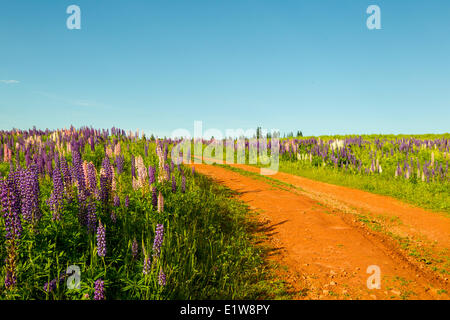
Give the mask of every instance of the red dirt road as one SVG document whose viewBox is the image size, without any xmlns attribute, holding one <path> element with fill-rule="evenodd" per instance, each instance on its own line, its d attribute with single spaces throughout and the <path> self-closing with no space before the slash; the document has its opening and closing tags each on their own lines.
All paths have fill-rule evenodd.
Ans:
<svg viewBox="0 0 450 320">
<path fill-rule="evenodd" d="M 403 223 L 387 226 L 416 237 L 424 235 L 442 248 L 447 248 L 450 231 L 449 219 L 438 214 L 418 211 L 409 211 L 410 207 L 386 197 L 381 203 L 378 196 L 351 189 L 323 184 L 319 182 L 282 173 L 278 173 L 271 177 L 300 187 L 308 192 L 274 186 L 270 181 L 247 176 L 216 166 L 195 164 L 196 171 L 211 177 L 218 182 L 239 193 L 239 198 L 259 213 L 258 219 L 265 224 L 269 244 L 276 249 L 270 258 L 282 266 L 276 271 L 280 277 L 288 282 L 293 289 L 295 298 L 306 299 L 450 299 L 444 289 L 448 290 L 448 284 L 443 277 L 422 268 L 403 253 L 386 237 L 370 230 L 355 219 L 355 215 L 348 212 L 362 208 L 378 215 L 395 215 L 395 221 L 401 219 Z M 379 266 L 381 273 L 381 289 L 368 289 L 366 280 L 372 275 L 365 272 L 370 265 Z M 258 168 L 242 165 L 236 165 L 242 169 L 259 172 Z"/>
</svg>

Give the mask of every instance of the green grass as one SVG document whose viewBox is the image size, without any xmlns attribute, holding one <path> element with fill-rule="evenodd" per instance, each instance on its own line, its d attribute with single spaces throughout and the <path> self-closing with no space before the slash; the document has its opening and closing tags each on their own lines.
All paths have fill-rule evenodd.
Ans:
<svg viewBox="0 0 450 320">
<path fill-rule="evenodd" d="M 304 164 L 300 162 L 280 161 L 279 171 L 320 181 L 332 184 L 344 186 L 393 197 L 416 206 L 444 213 L 448 217 L 450 217 L 450 194 L 449 183 L 416 183 L 403 179 L 396 179 L 382 176 L 366 175 L 347 173 L 337 169 L 329 167 L 313 167 L 308 164 Z"/>
</svg>

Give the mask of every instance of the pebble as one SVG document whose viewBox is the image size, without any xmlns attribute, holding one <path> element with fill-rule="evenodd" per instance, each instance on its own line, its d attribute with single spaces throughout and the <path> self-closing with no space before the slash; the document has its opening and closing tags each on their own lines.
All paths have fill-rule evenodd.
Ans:
<svg viewBox="0 0 450 320">
<path fill-rule="evenodd" d="M 391 293 L 396 294 L 394 295 L 400 296 L 401 294 L 401 292 L 397 290 L 391 290 Z"/>
</svg>

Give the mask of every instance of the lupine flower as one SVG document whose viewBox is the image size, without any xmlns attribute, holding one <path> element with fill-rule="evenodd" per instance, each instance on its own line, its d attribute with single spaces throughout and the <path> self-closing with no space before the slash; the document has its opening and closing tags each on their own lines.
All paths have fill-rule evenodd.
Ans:
<svg viewBox="0 0 450 320">
<path fill-rule="evenodd" d="M 100 198 L 106 205 L 109 201 L 112 189 L 113 172 L 108 157 L 105 157 L 102 163 L 102 168 L 100 174 Z"/>
<path fill-rule="evenodd" d="M 45 283 L 43 287 L 44 291 L 48 292 L 49 293 L 55 290 L 57 286 L 57 279 L 54 279 L 49 282 L 51 283 Z"/>
<path fill-rule="evenodd" d="M 153 248 L 153 252 L 155 257 L 159 257 L 161 252 L 161 247 L 163 242 L 164 232 L 164 228 L 163 224 L 157 224 L 155 237 L 154 239 Z"/>
<path fill-rule="evenodd" d="M 74 174 L 73 178 L 75 178 L 77 183 L 78 189 L 78 193 L 85 193 L 86 187 L 85 181 L 86 181 L 84 174 L 83 165 L 81 158 L 81 155 L 76 151 L 72 153 L 73 157 L 73 170 Z"/>
<path fill-rule="evenodd" d="M 121 147 L 120 143 L 116 143 L 116 144 L 114 148 L 114 154 L 116 157 L 120 155 L 121 153 Z"/>
<path fill-rule="evenodd" d="M 136 259 L 138 254 L 138 250 L 139 250 L 137 241 L 136 240 L 135 238 L 132 243 L 132 255 L 134 259 Z"/>
<path fill-rule="evenodd" d="M 195 167 L 192 167 L 192 175 L 196 174 L 195 173 Z"/>
<path fill-rule="evenodd" d="M 161 192 L 159 192 L 157 200 L 157 211 L 160 213 L 164 211 L 164 199 Z"/>
<path fill-rule="evenodd" d="M 123 155 L 120 155 L 116 156 L 115 162 L 117 170 L 117 174 L 121 174 L 123 172 L 124 162 L 124 157 Z"/>
<path fill-rule="evenodd" d="M 12 272 L 9 267 L 8 265 L 7 267 L 5 281 L 5 287 L 8 289 L 15 286 L 17 279 L 15 273 L 15 268 Z"/>
<path fill-rule="evenodd" d="M 49 293 L 55 290 L 57 287 L 58 281 L 60 284 L 64 281 L 65 277 L 64 273 L 60 273 L 60 275 L 59 277 L 52 280 L 48 283 L 45 283 L 43 287 L 44 291 L 45 291 L 48 293 Z"/>
<path fill-rule="evenodd" d="M 147 256 L 145 256 L 144 261 L 143 270 L 143 274 L 146 275 L 150 273 L 151 267 L 151 258 Z"/>
<path fill-rule="evenodd" d="M 53 220 L 60 220 L 60 216 L 63 208 L 64 190 L 64 187 L 62 179 L 61 174 L 58 168 L 55 168 L 53 174 L 53 191 L 49 199 L 48 198 L 48 203 L 53 214 Z"/>
<path fill-rule="evenodd" d="M 176 183 L 175 176 L 173 176 L 172 179 L 172 192 L 175 193 L 176 191 Z"/>
<path fill-rule="evenodd" d="M 87 206 L 87 226 L 89 231 L 94 232 L 97 225 L 97 221 L 96 206 L 95 202 L 91 197 Z"/>
<path fill-rule="evenodd" d="M 19 176 L 19 186 L 21 201 L 21 209 L 23 218 L 28 222 L 36 221 L 40 218 L 39 197 L 39 192 L 40 188 L 39 186 L 38 175 L 36 166 L 32 165 L 30 169 L 22 170 Z"/>
<path fill-rule="evenodd" d="M 136 178 L 135 163 L 135 159 L 133 154 L 131 154 L 131 172 L 132 178 Z"/>
<path fill-rule="evenodd" d="M 158 282 L 160 286 L 165 286 L 166 284 L 166 276 L 161 267 L 160 272 L 158 278 Z"/>
<path fill-rule="evenodd" d="M 1 206 L 3 213 L 5 229 L 6 233 L 5 234 L 7 240 L 15 240 L 20 238 L 22 233 L 22 226 L 19 214 L 20 214 L 20 198 L 18 190 L 16 188 L 16 184 L 14 180 L 14 175 L 10 175 L 6 180 L 0 182 L 0 198 Z"/>
<path fill-rule="evenodd" d="M 120 205 L 120 200 L 119 196 L 115 195 L 114 198 L 114 205 L 115 207 L 119 207 Z"/>
<path fill-rule="evenodd" d="M 110 146 L 107 146 L 105 150 L 105 154 L 110 158 L 112 158 L 113 152 Z"/>
<path fill-rule="evenodd" d="M 138 189 L 142 188 L 147 182 L 148 176 L 148 172 L 145 166 L 144 165 L 143 158 L 139 155 L 135 160 L 136 164 L 137 174 L 137 178 L 133 178 L 133 189 L 137 190 Z"/>
<path fill-rule="evenodd" d="M 105 232 L 105 228 L 102 224 L 100 220 L 99 223 L 99 225 L 97 229 L 97 250 L 98 256 L 103 257 L 107 256 L 106 255 L 106 243 Z"/>
<path fill-rule="evenodd" d="M 125 207 L 128 208 L 129 204 L 129 197 L 130 196 L 126 195 L 125 200 Z"/>
<path fill-rule="evenodd" d="M 170 167 L 168 164 L 165 164 L 164 168 L 165 176 L 166 176 L 165 180 L 167 181 L 169 180 L 171 176 L 171 172 Z"/>
<path fill-rule="evenodd" d="M 115 224 L 117 221 L 117 217 L 115 211 L 112 211 L 110 217 L 113 223 Z"/>
<path fill-rule="evenodd" d="M 183 194 L 184 192 L 185 194 L 186 184 L 186 180 L 185 176 L 182 176 L 181 190 Z"/>
<path fill-rule="evenodd" d="M 157 188 L 155 187 L 153 187 L 152 192 L 152 206 L 153 208 L 157 208 L 158 203 Z"/>
<path fill-rule="evenodd" d="M 97 187 L 97 172 L 93 163 L 91 162 L 90 161 L 87 165 L 86 176 L 88 191 L 89 189 L 90 194 L 96 195 L 96 197 L 98 192 Z"/>
<path fill-rule="evenodd" d="M 94 296 L 94 300 L 105 300 L 104 287 L 104 281 L 101 279 L 97 279 L 95 282 L 95 289 Z"/>
<path fill-rule="evenodd" d="M 63 157 L 61 157 L 60 162 L 60 167 L 63 178 L 65 190 L 65 195 L 68 202 L 71 202 L 72 198 L 72 177 L 66 159 Z"/>
<path fill-rule="evenodd" d="M 150 165 L 148 170 L 149 180 L 149 184 L 152 185 L 155 181 L 155 169 L 154 167 Z"/>
</svg>

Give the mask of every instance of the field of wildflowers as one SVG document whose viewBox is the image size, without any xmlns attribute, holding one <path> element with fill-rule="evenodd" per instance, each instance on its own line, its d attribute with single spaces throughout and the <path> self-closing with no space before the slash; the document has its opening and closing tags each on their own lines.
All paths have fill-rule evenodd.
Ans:
<svg viewBox="0 0 450 320">
<path fill-rule="evenodd" d="M 280 145 L 280 170 L 291 173 L 331 183 L 343 185 L 381 194 L 392 196 L 419 206 L 450 213 L 450 180 L 449 171 L 450 149 L 450 137 L 447 133 L 442 135 L 402 136 L 384 135 L 358 136 L 310 137 L 284 140 Z"/>
<path fill-rule="evenodd" d="M 231 157 L 226 155 L 227 150 L 226 143 L 231 143 L 223 141 L 223 159 L 225 163 L 234 156 L 234 163 L 243 163 L 256 165 L 260 167 L 267 167 L 261 159 L 261 155 L 268 155 L 278 162 L 278 169 L 281 171 L 317 180 L 364 190 L 397 198 L 415 205 L 434 210 L 450 213 L 450 177 L 449 172 L 450 150 L 450 134 L 432 135 L 374 135 L 352 136 L 334 136 L 283 138 L 276 142 L 278 146 L 278 156 L 271 155 L 273 141 L 269 138 L 235 140 L 231 146 L 235 153 Z M 203 141 L 204 146 L 210 145 L 212 141 Z M 213 155 L 218 154 L 214 149 Z"/>
<path fill-rule="evenodd" d="M 115 299 L 204 299 L 259 298 L 265 291 L 260 285 L 267 277 L 260 247 L 254 247 L 247 207 L 232 199 L 230 191 L 213 183 L 185 165 L 174 165 L 169 156 L 174 141 L 151 139 L 115 128 L 108 130 L 97 130 L 85 127 L 80 129 L 71 128 L 62 130 L 24 130 L 0 131 L 0 199 L 1 203 L 0 236 L 0 252 L 1 270 L 0 299 L 87 299 L 92 300 Z"/>
</svg>

